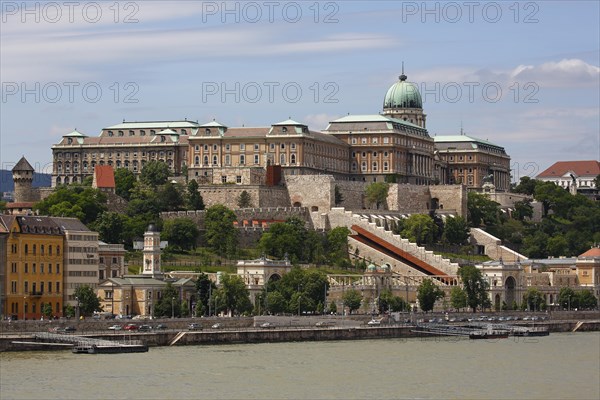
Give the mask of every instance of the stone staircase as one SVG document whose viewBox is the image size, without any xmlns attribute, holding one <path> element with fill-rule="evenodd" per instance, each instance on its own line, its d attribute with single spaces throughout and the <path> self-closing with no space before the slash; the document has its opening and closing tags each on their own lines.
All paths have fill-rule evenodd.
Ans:
<svg viewBox="0 0 600 400">
<path fill-rule="evenodd" d="M 328 213 L 329 223 L 332 228 L 340 226 L 347 226 L 350 230 L 352 226 L 356 225 L 373 234 L 384 241 L 396 247 L 427 264 L 445 274 L 451 276 L 457 276 L 459 265 L 434 253 L 391 232 L 361 216 L 343 208 L 334 208 Z M 395 272 L 404 273 L 408 272 L 407 267 L 409 267 L 412 275 L 426 275 L 421 272 L 407 266 L 405 266 Z M 392 258 L 383 253 L 379 252 L 379 258 L 373 261 L 386 260 Z M 357 245 L 354 240 L 351 245 Z M 394 263 L 399 263 L 395 259 Z"/>
</svg>

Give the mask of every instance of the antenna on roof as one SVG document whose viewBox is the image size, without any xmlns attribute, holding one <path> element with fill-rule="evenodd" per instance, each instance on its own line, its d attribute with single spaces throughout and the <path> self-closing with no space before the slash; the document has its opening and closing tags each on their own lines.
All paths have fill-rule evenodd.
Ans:
<svg viewBox="0 0 600 400">
<path fill-rule="evenodd" d="M 402 75 L 404 75 L 404 61 L 402 61 Z"/>
<path fill-rule="evenodd" d="M 463 135 L 464 135 L 463 126 L 463 121 L 461 120 L 460 134 Z"/>
<path fill-rule="evenodd" d="M 123 123 L 125 123 L 125 118 L 123 118 Z"/>
</svg>

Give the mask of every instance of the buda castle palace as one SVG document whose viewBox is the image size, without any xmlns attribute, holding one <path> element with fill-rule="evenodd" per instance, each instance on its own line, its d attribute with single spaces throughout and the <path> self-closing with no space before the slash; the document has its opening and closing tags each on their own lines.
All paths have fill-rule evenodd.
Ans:
<svg viewBox="0 0 600 400">
<path fill-rule="evenodd" d="M 187 173 L 188 179 L 195 179 L 201 185 L 227 184 L 250 185 L 275 185 L 283 178 L 294 175 L 332 175 L 336 181 L 388 182 L 405 183 L 416 185 L 461 184 L 470 190 L 480 190 L 485 182 L 493 182 L 496 191 L 508 191 L 510 183 L 510 158 L 501 146 L 468 135 L 430 136 L 426 128 L 426 117 L 417 85 L 408 81 L 404 72 L 385 94 L 382 113 L 370 115 L 348 115 L 330 122 L 324 131 L 313 131 L 305 124 L 289 119 L 263 127 L 230 127 L 214 120 L 203 124 L 191 120 L 168 121 L 124 122 L 103 128 L 98 136 L 89 136 L 76 130 L 63 136 L 59 142 L 52 146 L 53 158 L 52 186 L 80 182 L 87 177 L 93 175 L 95 166 L 102 165 L 128 169 L 138 174 L 147 162 L 157 160 L 165 162 L 175 177 Z"/>
</svg>

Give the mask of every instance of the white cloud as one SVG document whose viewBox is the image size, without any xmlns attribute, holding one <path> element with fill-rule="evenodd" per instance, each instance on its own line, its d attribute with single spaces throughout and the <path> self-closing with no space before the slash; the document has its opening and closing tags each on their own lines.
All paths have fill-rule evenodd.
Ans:
<svg viewBox="0 0 600 400">
<path fill-rule="evenodd" d="M 578 59 L 564 59 L 557 62 L 548 62 L 537 66 L 527 65 L 520 65 L 513 70 L 509 75 L 512 80 L 523 82 L 529 81 L 537 83 L 541 87 L 584 87 L 598 85 L 600 81 L 600 68 L 589 64 L 582 60 Z"/>
<path fill-rule="evenodd" d="M 305 116 L 303 120 L 298 122 L 302 122 L 309 126 L 309 129 L 314 130 L 322 130 L 326 128 L 330 122 L 334 120 L 339 118 L 341 116 L 323 113 L 318 114 L 310 114 Z"/>
</svg>

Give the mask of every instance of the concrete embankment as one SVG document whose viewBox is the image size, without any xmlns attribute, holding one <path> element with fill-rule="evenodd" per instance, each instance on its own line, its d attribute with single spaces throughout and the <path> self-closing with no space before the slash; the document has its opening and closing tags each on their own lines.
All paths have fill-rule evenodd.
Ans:
<svg viewBox="0 0 600 400">
<path fill-rule="evenodd" d="M 419 336 L 413 332 L 414 326 L 406 325 L 383 325 L 376 327 L 368 327 L 364 326 L 356 327 L 330 328 L 278 328 L 270 329 L 250 328 L 230 330 L 198 331 L 174 330 L 163 332 L 138 333 L 132 334 L 124 333 L 87 335 L 85 336 L 112 340 L 123 340 L 132 339 L 141 340 L 150 346 L 227 344 L 240 343 L 258 343 L 304 341 L 352 340 L 369 339 L 406 338 Z M 6 335 L 0 338 L 0 351 L 65 350 L 64 346 L 47 343 L 41 343 L 31 344 L 36 341 L 33 334 L 22 334 L 20 335 Z M 587 320 L 585 321 L 554 321 L 534 324 L 537 326 L 547 326 L 550 332 L 567 332 L 600 331 L 600 320 Z M 533 326 L 531 324 L 523 324 L 519 325 Z"/>
</svg>

